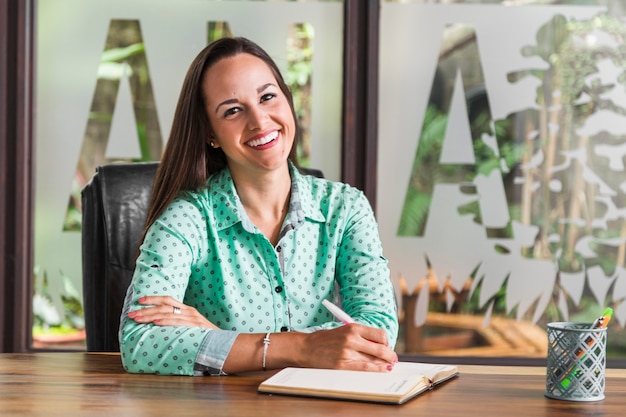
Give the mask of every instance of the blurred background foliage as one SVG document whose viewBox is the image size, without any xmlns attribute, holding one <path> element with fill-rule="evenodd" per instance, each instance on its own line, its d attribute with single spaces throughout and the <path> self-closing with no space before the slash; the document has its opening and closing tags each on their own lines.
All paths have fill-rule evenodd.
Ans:
<svg viewBox="0 0 626 417">
<path fill-rule="evenodd" d="M 449 118 L 449 104 L 441 100 L 454 85 L 455 77 L 445 77 L 450 67 L 463 69 L 469 57 L 479 57 L 475 41 L 470 39 L 472 28 L 455 27 L 449 30 L 460 41 L 448 43 L 450 49 L 442 52 L 419 139 L 398 231 L 400 236 L 423 236 L 435 185 L 439 183 L 457 183 L 461 187 L 470 187 L 478 175 L 486 175 L 498 169 L 504 184 L 510 219 L 508 226 L 498 230 L 485 230 L 489 237 L 514 239 L 511 222 L 538 227 L 539 232 L 533 245 L 521 249 L 528 261 L 546 259 L 554 261 L 559 273 L 581 273 L 586 287 L 580 301 L 569 296 L 565 306 L 557 304 L 558 295 L 567 293 L 556 278 L 553 301 L 544 312 L 542 322 L 568 318 L 592 321 L 605 305 L 619 305 L 626 295 L 614 293 L 601 300 L 585 272 L 599 265 L 608 279 L 617 276 L 624 267 L 626 256 L 626 218 L 606 216 L 611 206 L 622 211 L 626 203 L 624 192 L 619 191 L 626 179 L 626 170 L 609 169 L 609 158 L 594 152 L 596 146 L 618 147 L 626 141 L 626 133 L 578 133 L 599 112 L 626 115 L 626 109 L 613 99 L 615 93 L 626 89 L 626 51 L 623 46 L 626 39 L 626 27 L 621 19 L 602 12 L 592 18 L 579 20 L 557 15 L 540 27 L 536 37 L 537 44 L 523 47 L 520 51 L 524 57 L 542 59 L 545 67 L 524 69 L 508 74 L 509 82 L 514 83 L 528 77 L 537 79 L 536 106 L 510 114 L 504 119 L 492 121 L 487 92 L 481 76 L 463 85 L 475 159 L 475 166 L 440 164 L 440 158 Z M 495 312 L 515 317 L 516 310 L 505 304 L 508 282 L 506 276 L 502 289 L 492 299 Z M 466 313 L 481 314 L 484 306 L 478 304 L 479 286 L 463 308 Z M 459 215 L 470 214 L 476 223 L 483 223 L 478 202 L 459 208 Z M 618 69 L 616 77 L 607 81 L 601 71 L 608 63 Z M 580 253 L 578 244 L 588 240 L 590 252 Z M 484 141 L 485 137 L 495 138 L 496 151 Z M 431 305 L 432 311 L 444 311 L 449 306 Z M 494 244 L 494 251 L 507 249 Z M 618 191 L 612 195 L 607 189 Z"/>
</svg>

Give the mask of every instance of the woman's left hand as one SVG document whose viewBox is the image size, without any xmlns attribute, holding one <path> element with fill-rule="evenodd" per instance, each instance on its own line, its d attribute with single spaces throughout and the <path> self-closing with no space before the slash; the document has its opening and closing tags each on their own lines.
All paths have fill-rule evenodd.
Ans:
<svg viewBox="0 0 626 417">
<path fill-rule="evenodd" d="M 141 309 L 132 311 L 128 313 L 128 317 L 139 323 L 153 323 L 160 326 L 177 326 L 202 327 L 212 329 L 219 329 L 194 308 L 180 302 L 169 296 L 145 296 L 138 299 L 138 302 L 146 307 Z"/>
</svg>

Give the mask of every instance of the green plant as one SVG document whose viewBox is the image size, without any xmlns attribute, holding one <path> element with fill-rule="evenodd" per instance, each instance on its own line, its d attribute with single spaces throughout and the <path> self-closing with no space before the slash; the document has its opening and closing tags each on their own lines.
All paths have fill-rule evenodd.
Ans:
<svg viewBox="0 0 626 417">
<path fill-rule="evenodd" d="M 36 335 L 54 333 L 75 333 L 76 331 L 84 329 L 84 317 L 81 297 L 80 293 L 76 290 L 68 276 L 60 272 L 61 285 L 51 285 L 47 271 L 43 270 L 38 266 L 34 267 L 33 320 L 33 334 Z M 53 284 L 60 284 L 57 281 Z"/>
</svg>

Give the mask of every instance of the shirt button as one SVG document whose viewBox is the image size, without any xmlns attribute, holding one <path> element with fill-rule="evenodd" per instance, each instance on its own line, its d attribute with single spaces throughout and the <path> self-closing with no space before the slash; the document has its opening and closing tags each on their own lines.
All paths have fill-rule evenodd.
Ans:
<svg viewBox="0 0 626 417">
<path fill-rule="evenodd" d="M 276 252 L 281 252 L 282 251 L 282 247 L 281 246 L 277 246 L 276 250 L 278 251 Z"/>
<path fill-rule="evenodd" d="M 284 326 L 280 328 L 281 332 L 286 332 L 288 331 L 288 327 Z"/>
<path fill-rule="evenodd" d="M 283 288 L 280 286 L 276 286 L 275 288 L 275 292 L 280 293 L 282 292 Z"/>
</svg>

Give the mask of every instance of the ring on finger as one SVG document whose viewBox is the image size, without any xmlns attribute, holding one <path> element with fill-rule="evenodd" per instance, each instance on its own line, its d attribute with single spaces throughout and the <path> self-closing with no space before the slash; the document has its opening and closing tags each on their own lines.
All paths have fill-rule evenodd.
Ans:
<svg viewBox="0 0 626 417">
<path fill-rule="evenodd" d="M 180 308 L 175 306 L 173 308 L 173 314 L 178 315 L 180 315 L 182 313 Z"/>
</svg>

